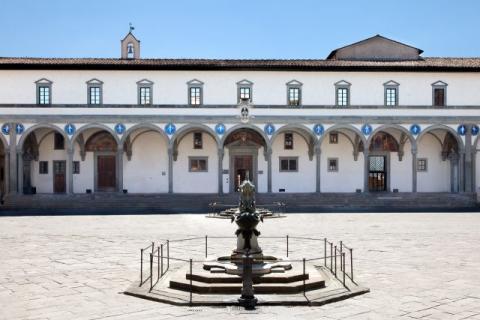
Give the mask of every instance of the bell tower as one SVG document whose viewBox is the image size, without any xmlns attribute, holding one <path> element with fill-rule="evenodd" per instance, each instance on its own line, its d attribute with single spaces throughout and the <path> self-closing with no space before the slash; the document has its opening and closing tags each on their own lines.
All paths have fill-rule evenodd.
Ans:
<svg viewBox="0 0 480 320">
<path fill-rule="evenodd" d="M 130 22 L 130 29 L 128 33 L 121 41 L 121 58 L 124 59 L 139 59 L 140 57 L 140 41 L 134 36 L 132 32 L 134 28 Z"/>
</svg>

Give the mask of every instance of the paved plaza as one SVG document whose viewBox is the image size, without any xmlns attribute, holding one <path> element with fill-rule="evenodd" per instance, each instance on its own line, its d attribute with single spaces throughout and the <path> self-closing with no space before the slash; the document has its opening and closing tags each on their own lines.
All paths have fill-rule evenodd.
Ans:
<svg viewBox="0 0 480 320">
<path fill-rule="evenodd" d="M 0 217 L 0 319 L 167 319 L 171 318 L 224 319 L 233 315 L 238 319 L 480 319 L 480 213 L 424 213 L 376 214 L 289 214 L 287 218 L 268 220 L 258 228 L 265 237 L 278 234 L 325 237 L 335 241 L 342 240 L 354 249 L 356 279 L 363 285 L 370 288 L 371 292 L 348 300 L 319 307 L 260 307 L 253 311 L 247 311 L 237 307 L 214 308 L 210 307 L 178 307 L 139 299 L 121 294 L 131 283 L 139 278 L 139 248 L 147 246 L 149 241 L 204 235 L 232 235 L 236 227 L 227 220 L 208 219 L 201 215 L 63 216 L 18 217 Z M 292 257 L 315 256 L 323 249 L 304 242 L 291 242 Z M 265 241 L 264 252 L 283 255 L 284 244 L 275 244 Z M 212 245 L 212 250 L 228 252 L 236 245 L 233 239 Z M 188 247 L 172 248 L 173 254 L 186 255 L 188 250 L 199 255 L 201 245 Z"/>
</svg>

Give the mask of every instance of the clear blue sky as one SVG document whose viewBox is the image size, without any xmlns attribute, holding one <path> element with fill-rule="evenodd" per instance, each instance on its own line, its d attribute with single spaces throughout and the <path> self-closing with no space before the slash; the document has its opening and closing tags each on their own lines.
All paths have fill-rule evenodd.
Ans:
<svg viewBox="0 0 480 320">
<path fill-rule="evenodd" d="M 195 0 L 12 0 L 0 0 L 0 37 L 2 41 L 0 56 L 65 57 L 119 57 L 119 41 L 128 31 L 129 21 L 135 25 L 134 33 L 141 41 L 141 57 L 176 58 L 184 57 L 195 58 L 325 58 L 332 49 L 378 34 L 406 43 L 424 50 L 424 56 L 480 56 L 480 0 L 344 0 L 340 1 L 306 0 Z"/>
</svg>

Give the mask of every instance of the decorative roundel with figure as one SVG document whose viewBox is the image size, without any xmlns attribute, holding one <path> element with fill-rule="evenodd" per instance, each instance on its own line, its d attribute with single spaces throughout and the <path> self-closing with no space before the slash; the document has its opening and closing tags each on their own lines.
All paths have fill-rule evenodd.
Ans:
<svg viewBox="0 0 480 320">
<path fill-rule="evenodd" d="M 364 135 L 367 135 L 371 134 L 372 130 L 373 130 L 371 126 L 371 125 L 368 124 L 364 124 L 361 129 L 361 130 Z"/>
<path fill-rule="evenodd" d="M 323 125 L 319 124 L 316 124 L 313 128 L 314 133 L 317 135 L 322 135 L 324 133 L 324 129 Z"/>
<path fill-rule="evenodd" d="M 220 123 L 215 126 L 215 130 L 218 135 L 223 135 L 225 132 L 225 125 Z"/>
<path fill-rule="evenodd" d="M 10 125 L 9 123 L 5 123 L 4 125 L 3 123 L 2 129 L 2 133 L 5 135 L 9 135 L 10 131 L 11 130 Z"/>
<path fill-rule="evenodd" d="M 176 126 L 172 123 L 168 123 L 165 127 L 165 131 L 168 135 L 172 135 L 174 134 L 176 130 Z"/>
<path fill-rule="evenodd" d="M 116 124 L 114 128 L 115 128 L 115 132 L 120 135 L 124 133 L 126 129 L 125 125 L 121 123 L 117 123 L 119 124 Z"/>
<path fill-rule="evenodd" d="M 476 136 L 479 132 L 480 129 L 479 129 L 478 125 L 472 125 L 471 131 L 472 135 Z"/>
<path fill-rule="evenodd" d="M 265 133 L 267 133 L 267 135 L 272 135 L 275 131 L 275 126 L 273 124 L 269 123 L 270 124 L 266 124 L 264 128 Z"/>
<path fill-rule="evenodd" d="M 73 135 L 75 133 L 76 129 L 75 125 L 71 124 L 73 123 L 69 123 L 65 125 L 64 130 L 68 135 Z"/>
<path fill-rule="evenodd" d="M 17 134 L 22 134 L 24 132 L 24 128 L 23 124 L 19 123 L 18 122 L 15 126 L 15 130 Z"/>
<path fill-rule="evenodd" d="M 458 126 L 457 131 L 461 136 L 462 134 L 462 136 L 466 134 L 467 129 L 465 125 L 462 124 Z"/>
<path fill-rule="evenodd" d="M 421 131 L 421 127 L 417 124 L 412 124 L 410 128 L 410 132 L 415 135 L 418 135 Z"/>
</svg>

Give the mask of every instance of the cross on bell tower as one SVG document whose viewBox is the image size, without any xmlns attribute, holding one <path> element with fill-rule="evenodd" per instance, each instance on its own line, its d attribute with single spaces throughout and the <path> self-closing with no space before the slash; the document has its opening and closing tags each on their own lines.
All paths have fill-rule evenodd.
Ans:
<svg viewBox="0 0 480 320">
<path fill-rule="evenodd" d="M 129 31 L 127 35 L 121 40 L 121 58 L 124 59 L 139 59 L 140 57 L 140 41 L 134 36 L 132 32 L 134 29 L 132 23 L 129 23 Z"/>
</svg>

